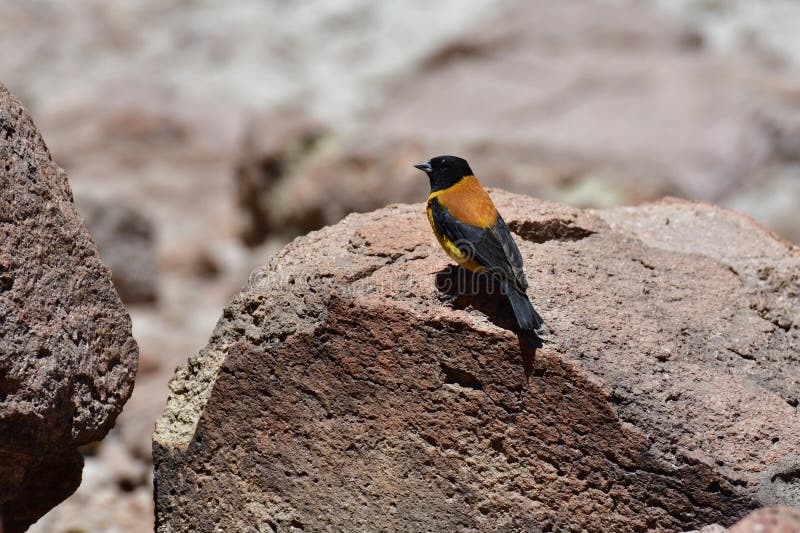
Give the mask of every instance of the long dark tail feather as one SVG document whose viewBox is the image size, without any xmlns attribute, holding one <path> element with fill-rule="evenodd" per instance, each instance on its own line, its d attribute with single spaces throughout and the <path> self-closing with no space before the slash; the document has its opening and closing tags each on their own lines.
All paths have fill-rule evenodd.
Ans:
<svg viewBox="0 0 800 533">
<path fill-rule="evenodd" d="M 538 349 L 542 347 L 542 342 L 535 332 L 531 331 L 519 331 L 517 335 L 525 376 L 527 381 L 534 372 L 536 353 Z"/>
<path fill-rule="evenodd" d="M 543 325 L 543 320 L 533 307 L 526 294 L 522 292 L 515 287 L 507 285 L 506 293 L 510 302 L 517 322 L 520 330 L 527 331 L 534 331 L 540 329 Z"/>
</svg>

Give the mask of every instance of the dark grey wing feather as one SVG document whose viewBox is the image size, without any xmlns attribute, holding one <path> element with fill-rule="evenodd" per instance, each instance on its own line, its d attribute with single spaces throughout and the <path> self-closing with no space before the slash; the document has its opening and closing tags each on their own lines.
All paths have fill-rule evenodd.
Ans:
<svg viewBox="0 0 800 533">
<path fill-rule="evenodd" d="M 502 217 L 498 214 L 498 219 L 494 229 L 495 235 L 501 246 L 514 274 L 514 278 L 519 288 L 524 289 L 528 288 L 528 283 L 524 273 L 522 256 L 518 247 L 514 240 L 510 230 Z"/>
<path fill-rule="evenodd" d="M 489 228 L 481 228 L 464 223 L 453 217 L 445 207 L 436 199 L 431 202 L 433 220 L 437 232 L 444 235 L 488 270 L 510 281 L 524 292 L 528 285 L 523 271 L 521 254 L 513 238 L 507 225 L 499 215 L 496 224 Z"/>
</svg>

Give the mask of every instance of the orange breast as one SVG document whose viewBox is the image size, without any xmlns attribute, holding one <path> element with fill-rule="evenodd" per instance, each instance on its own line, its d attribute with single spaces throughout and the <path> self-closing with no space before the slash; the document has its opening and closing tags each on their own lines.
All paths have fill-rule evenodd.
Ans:
<svg viewBox="0 0 800 533">
<path fill-rule="evenodd" d="M 430 197 L 438 197 L 440 201 L 454 217 L 461 221 L 474 226 L 485 228 L 495 224 L 498 213 L 490 197 L 475 176 L 466 176 L 457 184 L 447 189 L 433 193 Z"/>
</svg>

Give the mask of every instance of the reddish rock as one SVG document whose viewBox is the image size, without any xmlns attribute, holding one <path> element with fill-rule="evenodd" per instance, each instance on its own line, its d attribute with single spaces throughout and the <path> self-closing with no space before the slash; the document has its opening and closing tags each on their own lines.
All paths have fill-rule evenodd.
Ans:
<svg viewBox="0 0 800 533">
<path fill-rule="evenodd" d="M 0 84 L 0 510 L 6 532 L 21 531 L 74 491 L 80 482 L 83 461 L 77 447 L 105 437 L 131 393 L 137 364 L 137 346 L 131 335 L 130 319 L 113 287 L 108 269 L 101 261 L 92 240 L 75 209 L 66 175 L 52 160 L 46 146 L 24 107 Z"/>
<path fill-rule="evenodd" d="M 436 291 L 456 279 L 431 233 L 421 205 L 393 206 L 366 215 L 351 215 L 338 224 L 297 239 L 253 276 L 227 308 L 206 348 L 179 369 L 171 384 L 171 397 L 154 435 L 157 530 L 162 531 L 261 530 L 682 531 L 712 523 L 731 524 L 762 504 L 759 493 L 764 474 L 800 447 L 799 381 L 800 322 L 797 275 L 800 252 L 742 216 L 704 204 L 674 201 L 605 211 L 583 211 L 495 190 L 492 195 L 518 239 L 531 285 L 529 294 L 551 329 L 536 357 L 534 376 L 526 383 L 516 335 L 509 329 L 508 304 L 495 296 L 461 294 L 448 305 Z"/>
<path fill-rule="evenodd" d="M 797 533 L 800 529 L 800 509 L 788 507 L 772 507 L 770 508 L 760 509 L 752 513 L 732 527 L 728 529 L 728 533 Z"/>
</svg>

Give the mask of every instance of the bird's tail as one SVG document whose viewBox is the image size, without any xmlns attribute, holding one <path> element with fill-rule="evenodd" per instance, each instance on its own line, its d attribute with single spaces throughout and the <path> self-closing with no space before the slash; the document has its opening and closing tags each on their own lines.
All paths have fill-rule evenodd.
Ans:
<svg viewBox="0 0 800 533">
<path fill-rule="evenodd" d="M 534 331 L 540 329 L 543 325 L 543 320 L 533 307 L 526 294 L 514 286 L 506 282 L 506 292 L 520 330 L 527 331 Z"/>
</svg>

